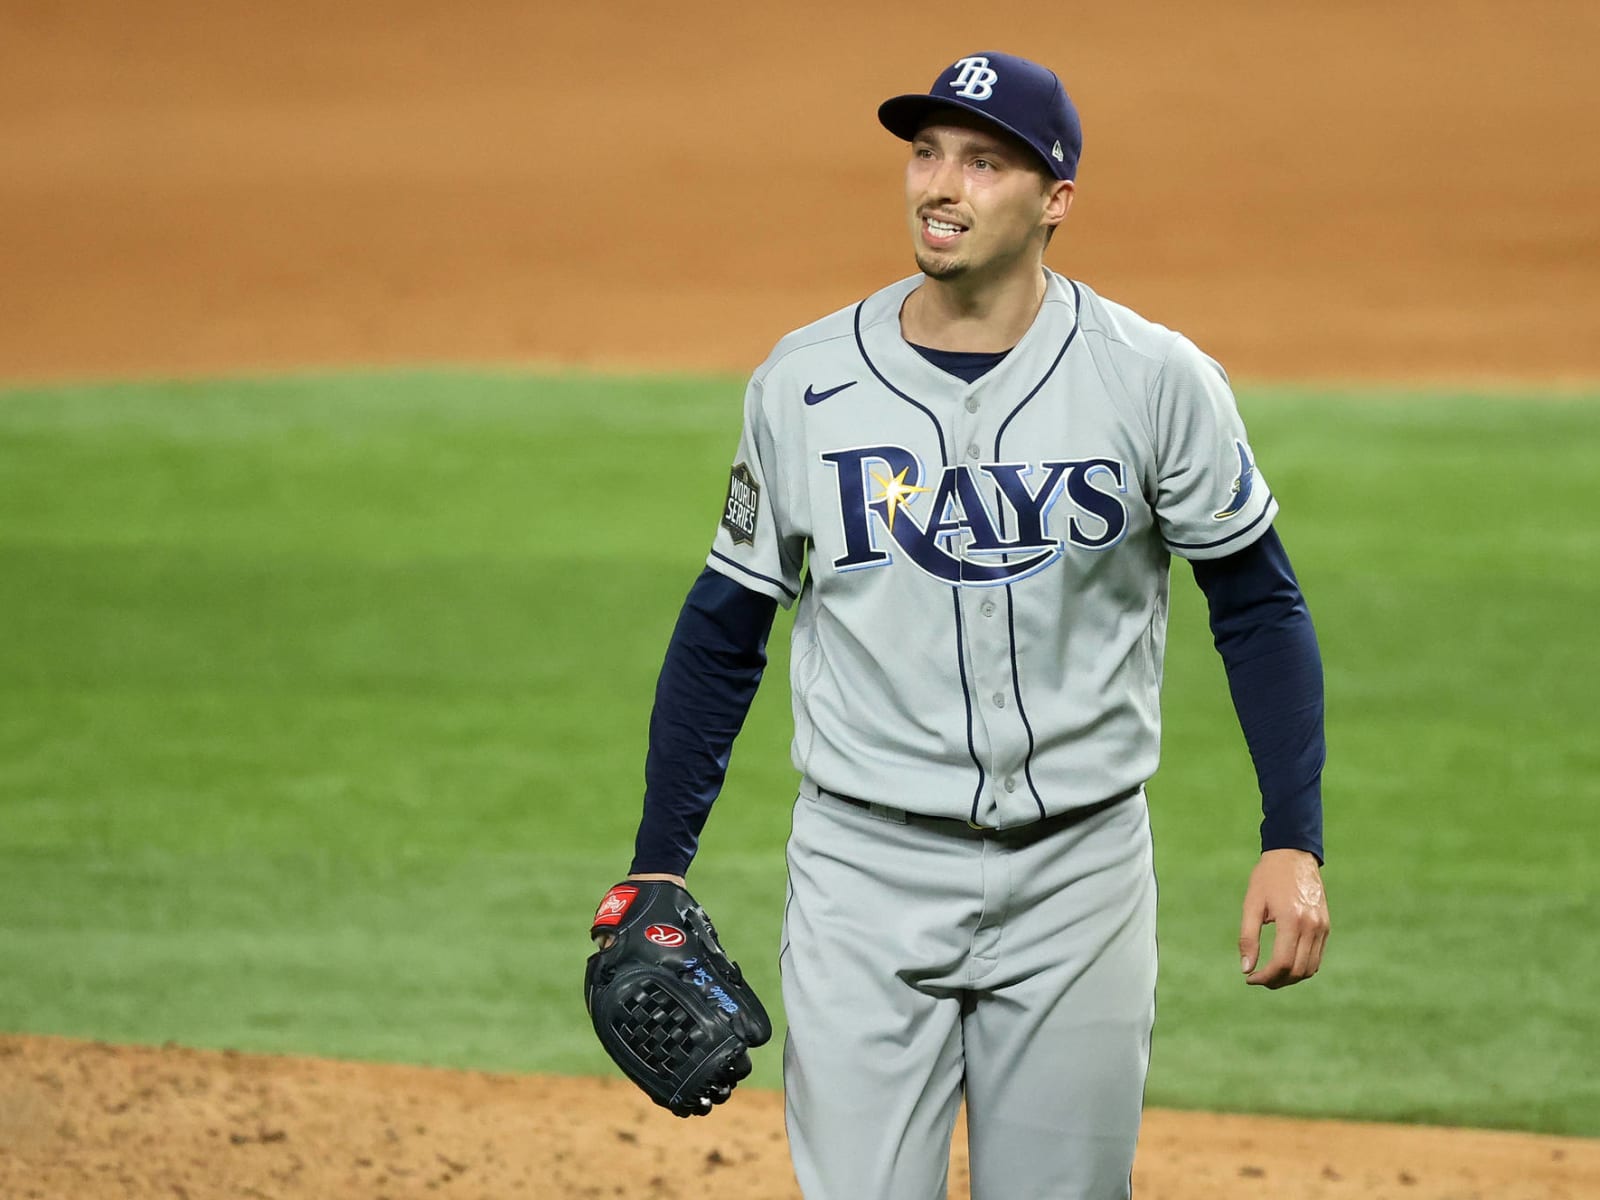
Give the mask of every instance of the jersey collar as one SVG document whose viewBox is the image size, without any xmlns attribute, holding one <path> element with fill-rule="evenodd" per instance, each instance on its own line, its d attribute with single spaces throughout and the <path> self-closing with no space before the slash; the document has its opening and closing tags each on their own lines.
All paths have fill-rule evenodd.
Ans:
<svg viewBox="0 0 1600 1200">
<path fill-rule="evenodd" d="M 870 367 L 892 390 L 930 401 L 993 387 L 1015 392 L 1018 398 L 1032 393 L 1059 361 L 1061 349 L 1071 340 L 1078 323 L 1077 291 L 1072 282 L 1048 269 L 1046 291 L 1038 314 L 1024 336 L 1000 364 L 971 385 L 933 366 L 904 340 L 898 315 L 907 297 L 926 280 L 921 273 L 896 282 L 863 300 L 858 323 L 860 348 Z"/>
</svg>

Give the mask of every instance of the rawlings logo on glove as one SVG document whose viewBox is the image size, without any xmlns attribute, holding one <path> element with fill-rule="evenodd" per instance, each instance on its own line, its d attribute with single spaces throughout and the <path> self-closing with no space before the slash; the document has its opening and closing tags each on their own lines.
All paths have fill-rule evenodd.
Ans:
<svg viewBox="0 0 1600 1200">
<path fill-rule="evenodd" d="M 612 935 L 616 940 L 589 958 L 585 976 L 585 1003 L 602 1045 L 621 1069 L 657 1103 L 679 1116 L 703 1115 L 728 1098 L 735 1085 L 752 1071 L 748 1050 L 771 1039 L 771 1023 L 760 1001 L 723 949 L 706 914 L 685 889 L 669 881 L 639 881 L 618 884 L 608 893 L 596 912 L 590 935 Z"/>
</svg>

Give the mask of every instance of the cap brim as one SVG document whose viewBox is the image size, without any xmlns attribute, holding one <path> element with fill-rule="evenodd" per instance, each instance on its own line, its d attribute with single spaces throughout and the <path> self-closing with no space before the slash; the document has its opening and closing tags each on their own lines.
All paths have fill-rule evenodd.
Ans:
<svg viewBox="0 0 1600 1200">
<path fill-rule="evenodd" d="M 883 126 L 898 138 L 908 141 L 913 139 L 930 114 L 939 111 L 957 110 L 970 113 L 1031 146 L 1031 142 L 1021 132 L 990 114 L 981 107 L 952 98 L 934 97 L 921 92 L 896 96 L 882 103 L 878 109 L 878 118 Z"/>
<path fill-rule="evenodd" d="M 924 91 L 913 91 L 905 96 L 892 96 L 878 106 L 878 123 L 906 143 L 915 137 L 930 113 L 935 109 L 959 109 L 985 117 L 997 126 L 999 122 L 976 107 L 939 96 L 932 96 Z"/>
</svg>

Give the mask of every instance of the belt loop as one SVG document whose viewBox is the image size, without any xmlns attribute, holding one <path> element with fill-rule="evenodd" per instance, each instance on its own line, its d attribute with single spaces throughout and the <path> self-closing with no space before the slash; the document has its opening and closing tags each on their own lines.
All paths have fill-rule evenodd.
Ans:
<svg viewBox="0 0 1600 1200">
<path fill-rule="evenodd" d="M 877 803 L 870 803 L 866 806 L 872 815 L 897 824 L 908 824 L 908 815 L 905 810 Z"/>
</svg>

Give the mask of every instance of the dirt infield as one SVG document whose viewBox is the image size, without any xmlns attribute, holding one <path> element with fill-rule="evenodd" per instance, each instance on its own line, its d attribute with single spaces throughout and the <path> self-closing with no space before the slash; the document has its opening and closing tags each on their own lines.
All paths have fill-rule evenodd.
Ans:
<svg viewBox="0 0 1600 1200">
<path fill-rule="evenodd" d="M 820 0 L 797 10 L 712 0 L 689 6 L 365 1 L 336 5 L 22 0 L 7 5 L 0 51 L 0 381 L 372 363 L 490 361 L 749 369 L 779 334 L 911 270 L 898 216 L 900 150 L 870 117 L 879 98 L 924 84 L 949 56 L 991 44 L 1058 64 L 1086 115 L 1086 150 L 1078 204 L 1051 264 L 1191 334 L 1238 375 L 1257 378 L 1594 380 L 1600 376 L 1600 118 L 1590 77 L 1600 46 L 1600 8 L 1590 0 L 1288 6 L 1266 0 L 1075 6 L 1020 0 L 957 38 L 923 6 Z M 0 1036 L 0 1198 L 386 1197 L 793 1197 L 777 1096 L 745 1091 L 715 1121 L 676 1123 L 616 1081 L 531 1079 Z M 1141 1200 L 1562 1198 L 1600 1195 L 1600 1144 L 1551 1138 L 1151 1112 L 1136 1174 Z"/>
<path fill-rule="evenodd" d="M 1600 7 L 1588 0 L 1435 0 L 1429 3 L 1133 0 L 1092 6 L 1016 0 L 979 19 L 930 16 L 905 0 L 819 0 L 796 9 L 707 0 L 690 5 L 355 0 L 351 3 L 9 0 L 0 48 L 0 379 L 380 362 L 495 360 L 752 368 L 781 333 L 913 270 L 898 210 L 900 149 L 871 115 L 890 92 L 924 87 L 948 58 L 986 45 L 1025 51 L 1060 67 L 1085 116 L 1080 196 L 1052 264 L 1194 337 L 1237 375 L 1252 377 L 1595 379 L 1600 366 L 1600 106 L 1593 102 L 1592 65 L 1600 49 Z"/>
<path fill-rule="evenodd" d="M 295 1200 L 432 1198 L 561 1200 L 621 1196 L 657 1200 L 793 1200 L 798 1194 L 789 1175 L 778 1096 L 742 1091 L 715 1118 L 682 1122 L 660 1111 L 624 1082 L 509 1076 L 0 1036 L 0 1194 L 11 1200 L 130 1198 Z M 1140 1200 L 1571 1200 L 1600 1195 L 1600 1143 L 1583 1140 L 1153 1111 L 1148 1114 L 1134 1181 Z M 953 1195 L 966 1196 L 964 1153 L 953 1158 Z"/>
</svg>

